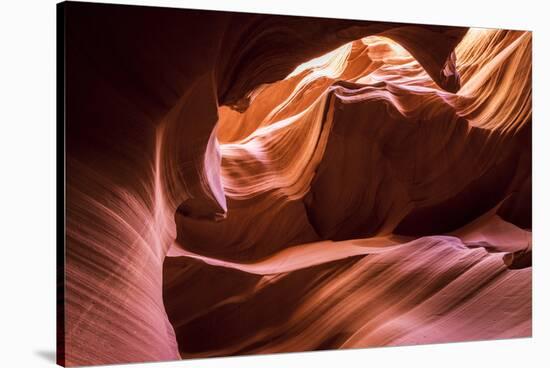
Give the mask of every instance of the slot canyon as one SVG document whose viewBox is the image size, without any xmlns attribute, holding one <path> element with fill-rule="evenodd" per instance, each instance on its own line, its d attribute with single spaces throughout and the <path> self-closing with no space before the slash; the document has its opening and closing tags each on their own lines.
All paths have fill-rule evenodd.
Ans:
<svg viewBox="0 0 550 368">
<path fill-rule="evenodd" d="M 69 3 L 65 5 L 66 171 L 66 239 L 62 346 L 66 365 L 110 364 L 224 356 L 531 337 L 531 160 L 531 32 L 522 31 L 206 11 Z"/>
</svg>

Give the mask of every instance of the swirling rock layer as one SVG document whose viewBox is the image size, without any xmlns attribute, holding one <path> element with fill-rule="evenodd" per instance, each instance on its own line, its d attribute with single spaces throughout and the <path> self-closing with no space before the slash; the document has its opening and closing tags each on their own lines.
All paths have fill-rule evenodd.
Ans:
<svg viewBox="0 0 550 368">
<path fill-rule="evenodd" d="M 67 3 L 65 8 L 67 203 L 64 327 L 60 332 L 61 364 L 82 365 L 167 360 L 182 358 L 428 343 L 531 336 L 531 36 L 528 32 L 138 7 Z"/>
</svg>

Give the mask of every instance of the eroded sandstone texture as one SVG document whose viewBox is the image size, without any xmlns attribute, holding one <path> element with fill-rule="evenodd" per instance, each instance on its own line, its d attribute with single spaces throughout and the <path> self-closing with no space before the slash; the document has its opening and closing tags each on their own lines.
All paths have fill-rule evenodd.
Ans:
<svg viewBox="0 0 550 368">
<path fill-rule="evenodd" d="M 69 3 L 64 5 L 66 33 L 66 201 L 65 327 L 59 334 L 65 352 L 58 359 L 67 366 L 167 360 L 200 357 L 521 337 L 531 336 L 531 37 L 530 32 L 123 6 Z"/>
</svg>

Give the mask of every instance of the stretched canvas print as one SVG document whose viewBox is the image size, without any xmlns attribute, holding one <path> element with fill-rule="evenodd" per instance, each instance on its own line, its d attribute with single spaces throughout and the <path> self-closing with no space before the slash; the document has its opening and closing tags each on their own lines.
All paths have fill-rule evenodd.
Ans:
<svg viewBox="0 0 550 368">
<path fill-rule="evenodd" d="M 158 361 L 226 356 L 436 343 L 524 337 L 531 337 L 531 126 L 531 32 L 526 31 L 131 6 L 68 2 L 58 4 L 58 105 L 59 155 L 60 227 L 58 253 L 58 363 L 69 366 Z"/>
</svg>

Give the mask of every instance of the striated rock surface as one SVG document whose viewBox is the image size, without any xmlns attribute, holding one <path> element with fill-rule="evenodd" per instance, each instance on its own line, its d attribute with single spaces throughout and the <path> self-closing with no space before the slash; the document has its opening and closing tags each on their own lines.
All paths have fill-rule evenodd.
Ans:
<svg viewBox="0 0 550 368">
<path fill-rule="evenodd" d="M 67 3 L 65 7 L 66 43 L 66 201 L 65 329 L 59 333 L 65 350 L 62 362 L 68 365 L 88 365 L 230 355 L 445 342 L 531 336 L 531 34 L 527 32 L 157 8 Z"/>
</svg>

